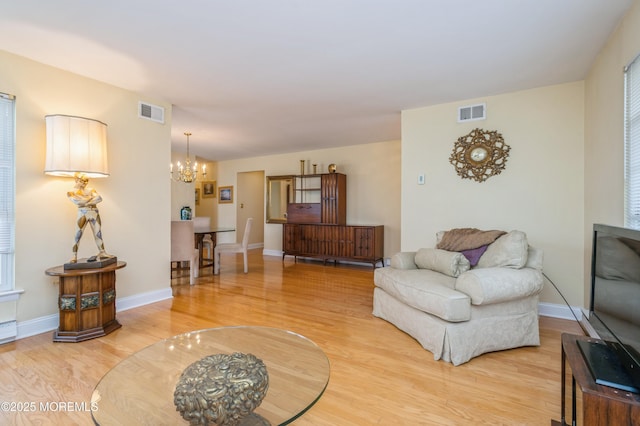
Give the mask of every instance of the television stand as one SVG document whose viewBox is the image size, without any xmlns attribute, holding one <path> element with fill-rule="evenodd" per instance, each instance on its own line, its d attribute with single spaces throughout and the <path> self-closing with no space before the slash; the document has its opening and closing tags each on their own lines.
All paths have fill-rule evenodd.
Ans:
<svg viewBox="0 0 640 426">
<path fill-rule="evenodd" d="M 616 353 L 604 342 L 595 342 L 578 340 L 577 343 L 582 354 L 592 375 L 595 379 L 596 384 L 607 386 L 624 391 L 636 393 L 640 393 L 639 389 L 635 386 L 631 377 L 625 370 L 620 362 Z"/>
<path fill-rule="evenodd" d="M 635 424 L 640 417 L 640 395 L 597 384 L 589 369 L 577 342 L 603 343 L 602 341 L 585 336 L 581 336 L 563 333 L 561 349 L 561 421 L 551 420 L 551 426 L 568 426 L 565 406 L 566 386 L 566 365 L 568 361 L 572 377 L 572 387 L 571 398 L 572 402 L 571 425 L 577 425 L 576 383 L 580 388 L 582 395 L 582 403 L 581 424 L 588 425 L 602 425 Z"/>
</svg>

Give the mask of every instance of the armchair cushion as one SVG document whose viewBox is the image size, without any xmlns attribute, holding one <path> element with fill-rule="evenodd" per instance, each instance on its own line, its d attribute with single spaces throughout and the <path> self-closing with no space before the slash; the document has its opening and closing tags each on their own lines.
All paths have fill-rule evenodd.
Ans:
<svg viewBox="0 0 640 426">
<path fill-rule="evenodd" d="M 469 296 L 454 289 L 455 278 L 427 269 L 400 270 L 393 268 L 377 268 L 374 273 L 374 281 L 376 286 L 403 303 L 421 311 L 428 312 L 445 320 L 453 322 L 468 321 L 471 315 L 470 306 L 471 305 Z"/>
<path fill-rule="evenodd" d="M 391 257 L 390 266 L 395 269 L 405 270 L 414 269 L 418 268 L 415 262 L 415 258 L 416 252 L 400 252 L 395 254 Z"/>
<path fill-rule="evenodd" d="M 462 253 L 443 250 L 439 249 L 422 248 L 418 250 L 415 256 L 415 263 L 419 269 L 427 269 L 438 272 L 453 277 L 457 277 L 462 273 L 470 269 L 470 262 Z"/>
<path fill-rule="evenodd" d="M 455 283 L 455 289 L 469 296 L 473 305 L 485 305 L 503 302 L 531 296 L 537 294 L 542 290 L 543 284 L 543 279 L 542 274 L 539 270 L 530 268 L 517 269 L 507 268 L 496 267 L 492 268 L 483 268 L 470 270 L 459 276 Z"/>
<path fill-rule="evenodd" d="M 480 258 L 477 267 L 482 268 L 498 267 L 521 268 L 526 264 L 528 252 L 528 243 L 526 234 L 521 231 L 512 231 L 501 236 L 488 246 L 486 251 Z"/>
</svg>

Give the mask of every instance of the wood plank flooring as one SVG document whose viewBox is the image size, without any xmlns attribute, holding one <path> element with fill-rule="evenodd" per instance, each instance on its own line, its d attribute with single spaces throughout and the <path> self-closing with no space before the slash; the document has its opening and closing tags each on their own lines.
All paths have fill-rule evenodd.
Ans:
<svg viewBox="0 0 640 426">
<path fill-rule="evenodd" d="M 249 274 L 242 273 L 242 255 L 224 255 L 220 276 L 212 276 L 210 268 L 202 274 L 195 286 L 188 286 L 188 271 L 182 277 L 172 279 L 173 299 L 118 313 L 122 328 L 107 336 L 79 343 L 53 343 L 51 332 L 0 346 L 0 393 L 5 404 L 0 411 L 0 424 L 23 425 L 91 425 L 90 399 L 93 389 L 103 375 L 125 357 L 161 339 L 191 330 L 232 325 L 260 325 L 288 329 L 310 338 L 324 350 L 331 362 L 331 377 L 324 396 L 294 425 L 550 425 L 550 419 L 558 419 L 560 411 L 560 336 L 562 332 L 582 333 L 576 322 L 540 317 L 542 345 L 486 354 L 458 367 L 436 360 L 413 339 L 385 321 L 372 316 L 373 273 L 371 267 L 340 264 L 336 267 L 312 261 L 294 263 L 292 258 L 262 257 L 261 250 L 251 250 Z"/>
</svg>

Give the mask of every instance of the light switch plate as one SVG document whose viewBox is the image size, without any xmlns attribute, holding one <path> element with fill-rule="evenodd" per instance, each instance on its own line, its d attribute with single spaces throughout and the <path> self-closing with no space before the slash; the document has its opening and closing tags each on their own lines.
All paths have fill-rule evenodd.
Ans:
<svg viewBox="0 0 640 426">
<path fill-rule="evenodd" d="M 424 185 L 425 183 L 425 177 L 424 173 L 420 173 L 418 176 L 418 184 L 420 185 Z"/>
</svg>

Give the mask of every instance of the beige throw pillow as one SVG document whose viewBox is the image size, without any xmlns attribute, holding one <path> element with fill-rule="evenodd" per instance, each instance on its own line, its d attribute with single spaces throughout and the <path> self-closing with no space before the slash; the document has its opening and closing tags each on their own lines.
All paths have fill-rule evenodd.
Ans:
<svg viewBox="0 0 640 426">
<path fill-rule="evenodd" d="M 453 277 L 457 277 L 462 273 L 470 269 L 470 264 L 467 258 L 462 253 L 430 248 L 423 248 L 418 250 L 415 256 L 415 264 L 421 269 L 429 269 Z"/>
<path fill-rule="evenodd" d="M 527 263 L 528 249 L 528 243 L 526 234 L 521 231 L 514 230 L 500 237 L 494 242 L 490 244 L 485 252 L 480 258 L 477 267 L 481 268 L 494 267 L 509 267 L 518 269 L 523 267 Z"/>
</svg>

